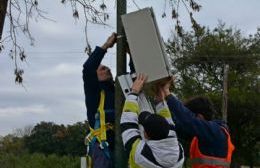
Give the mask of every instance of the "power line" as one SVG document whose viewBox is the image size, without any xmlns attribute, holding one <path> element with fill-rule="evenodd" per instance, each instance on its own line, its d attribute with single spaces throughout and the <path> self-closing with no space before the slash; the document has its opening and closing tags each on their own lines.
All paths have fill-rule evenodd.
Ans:
<svg viewBox="0 0 260 168">
<path fill-rule="evenodd" d="M 82 51 L 29 51 L 25 53 L 28 54 L 82 54 L 86 55 L 88 54 Z M 112 54 L 115 55 L 115 52 L 108 52 L 108 54 Z"/>
<path fill-rule="evenodd" d="M 28 51 L 25 53 L 30 54 L 85 54 L 85 52 L 81 51 Z"/>
</svg>

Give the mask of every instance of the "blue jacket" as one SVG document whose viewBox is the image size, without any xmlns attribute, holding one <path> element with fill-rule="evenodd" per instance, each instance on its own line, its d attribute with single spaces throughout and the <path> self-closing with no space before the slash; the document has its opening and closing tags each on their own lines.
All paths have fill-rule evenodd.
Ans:
<svg viewBox="0 0 260 168">
<path fill-rule="evenodd" d="M 95 122 L 95 115 L 96 115 L 99 104 L 100 95 L 100 91 L 103 90 L 105 91 L 105 104 L 104 108 L 106 112 L 106 118 L 106 122 L 110 122 L 113 123 L 115 118 L 114 107 L 114 91 L 115 89 L 113 80 L 109 81 L 103 82 L 98 81 L 97 75 L 96 71 L 100 64 L 106 52 L 107 51 L 99 47 L 96 47 L 94 51 L 84 64 L 83 67 L 83 78 L 84 86 L 85 98 L 85 102 L 87 109 L 87 115 L 89 123 L 92 128 L 94 128 Z M 108 111 L 110 112 L 108 114 L 107 111 Z"/>
<path fill-rule="evenodd" d="M 227 138 L 221 127 L 226 127 L 225 123 L 223 121 L 215 120 L 209 121 L 203 120 L 196 118 L 195 114 L 192 112 L 187 108 L 176 98 L 172 95 L 168 95 L 166 99 L 168 105 L 173 117 L 174 121 L 176 121 L 176 129 L 181 128 L 178 130 L 182 130 L 182 133 L 192 137 L 197 136 L 199 141 L 199 147 L 202 153 L 209 156 L 220 157 L 225 157 L 227 154 Z"/>
<path fill-rule="evenodd" d="M 105 91 L 105 106 L 104 106 L 106 122 L 113 123 L 114 123 L 115 119 L 115 106 L 114 108 L 115 100 L 115 89 L 114 82 L 113 80 L 109 81 L 103 82 L 98 81 L 96 70 L 97 70 L 103 58 L 106 53 L 106 50 L 105 50 L 100 47 L 96 47 L 94 51 L 86 61 L 83 66 L 83 77 L 84 87 L 85 99 L 85 103 L 87 110 L 87 115 L 88 121 L 91 127 L 94 128 L 96 119 L 95 118 L 99 104 L 100 96 L 100 91 L 103 90 Z M 112 131 L 108 131 L 108 133 L 107 140 L 110 145 L 108 146 L 111 148 L 113 147 L 114 137 L 114 135 Z M 130 69 L 133 73 L 135 71 L 134 68 L 132 60 L 130 58 L 130 64 L 129 62 Z"/>
</svg>

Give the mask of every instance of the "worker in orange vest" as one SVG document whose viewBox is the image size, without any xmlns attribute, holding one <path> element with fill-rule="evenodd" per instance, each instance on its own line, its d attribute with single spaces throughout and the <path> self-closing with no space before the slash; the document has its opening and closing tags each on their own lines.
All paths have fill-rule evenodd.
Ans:
<svg viewBox="0 0 260 168">
<path fill-rule="evenodd" d="M 234 146 L 231 141 L 230 134 L 227 126 L 225 122 L 220 120 L 213 120 L 215 110 L 211 101 L 206 97 L 200 96 L 194 97 L 190 99 L 186 102 L 184 104 L 171 94 L 170 89 L 169 89 L 174 79 L 172 76 L 170 79 L 165 82 L 160 84 L 158 88 L 161 93 L 161 99 L 165 99 L 172 114 L 173 119 L 176 123 L 176 130 L 180 129 L 182 134 L 193 137 L 190 147 L 190 157 L 193 168 L 225 168 L 230 167 L 231 159 L 234 148 Z"/>
</svg>

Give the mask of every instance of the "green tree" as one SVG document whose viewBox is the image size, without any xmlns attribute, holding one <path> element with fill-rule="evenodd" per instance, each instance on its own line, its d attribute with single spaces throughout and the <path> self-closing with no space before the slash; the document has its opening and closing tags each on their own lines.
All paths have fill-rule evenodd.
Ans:
<svg viewBox="0 0 260 168">
<path fill-rule="evenodd" d="M 78 156 L 82 156 L 85 152 L 85 150 L 84 139 L 86 135 L 87 125 L 88 124 L 79 122 L 75 124 L 66 126 L 62 125 L 58 125 L 51 122 L 41 122 L 34 127 L 30 136 L 26 136 L 25 139 L 25 144 L 27 149 L 32 153 L 42 153 L 47 155 L 50 154 L 67 155 Z"/>
<path fill-rule="evenodd" d="M 24 138 L 22 137 L 17 137 L 11 134 L 7 135 L 6 136 L 1 138 L 0 141 L 0 154 L 4 154 L 13 153 L 17 155 L 18 155 L 25 152 L 26 151 L 24 143 Z"/>
<path fill-rule="evenodd" d="M 48 154 L 54 153 L 54 151 L 59 145 L 54 135 L 55 135 L 58 130 L 58 128 L 59 126 L 51 122 L 40 122 L 42 123 L 38 124 L 34 127 L 30 136 L 26 137 L 25 142 L 26 146 L 29 150 L 31 152 L 37 152 L 41 153 Z"/>
<path fill-rule="evenodd" d="M 68 133 L 65 139 L 65 143 L 64 149 L 66 154 L 69 154 L 73 156 L 83 156 L 86 152 L 86 147 L 84 144 L 84 140 L 87 133 L 88 127 L 87 129 L 87 125 L 88 124 L 79 122 L 77 123 L 72 125 L 68 125 L 67 128 L 67 133 Z"/>
</svg>

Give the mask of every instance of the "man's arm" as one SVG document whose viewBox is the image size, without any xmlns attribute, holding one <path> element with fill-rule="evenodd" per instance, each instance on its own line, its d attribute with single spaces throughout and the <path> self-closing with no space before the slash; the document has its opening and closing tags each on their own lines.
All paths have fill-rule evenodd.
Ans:
<svg viewBox="0 0 260 168">
<path fill-rule="evenodd" d="M 173 122 L 171 113 L 168 107 L 166 102 L 164 101 L 159 102 L 156 106 L 156 114 L 157 114 L 163 117 L 167 120 L 169 124 L 174 125 L 174 122 Z"/>
<path fill-rule="evenodd" d="M 155 89 L 156 94 L 155 98 L 156 106 L 156 114 L 157 114 L 163 117 L 167 120 L 170 125 L 174 125 L 173 118 L 172 120 L 172 115 L 170 111 L 166 101 L 164 100 L 165 96 L 165 94 L 162 88 L 161 87 L 161 83 L 157 83 L 155 87 L 156 87 L 156 91 Z"/>
<path fill-rule="evenodd" d="M 208 142 L 213 142 L 214 138 L 213 134 L 217 131 L 221 131 L 218 126 L 214 122 L 203 120 L 196 118 L 195 114 L 193 113 L 187 108 L 176 98 L 172 95 L 171 94 L 166 97 L 166 98 L 168 106 L 172 114 L 175 115 L 176 119 L 185 132 L 187 134 L 191 136 L 197 136 L 200 140 Z"/>
<path fill-rule="evenodd" d="M 87 110 L 87 115 L 88 121 L 91 127 L 94 128 L 95 118 L 95 114 L 97 110 L 98 106 L 98 99 L 100 90 L 96 71 L 102 60 L 106 52 L 106 51 L 99 47 L 96 47 L 96 49 L 94 51 L 84 64 L 83 67 L 83 77 L 84 87 L 85 99 L 85 103 Z"/>
<path fill-rule="evenodd" d="M 133 144 L 139 142 L 137 141 L 141 139 L 141 137 L 138 125 L 138 116 L 140 113 L 140 108 L 137 101 L 138 95 L 143 87 L 144 84 L 147 78 L 148 77 L 142 74 L 139 74 L 134 82 L 132 86 L 132 92 L 127 96 L 123 110 L 123 112 L 121 118 L 120 125 L 122 133 L 123 143 L 127 153 L 129 155 L 132 149 Z"/>
<path fill-rule="evenodd" d="M 83 68 L 83 74 L 85 73 L 86 75 L 91 74 L 96 74 L 96 71 L 102 60 L 108 48 L 114 47 L 113 46 L 116 42 L 116 33 L 112 33 L 112 34 L 107 40 L 101 47 L 96 47 L 96 48 L 87 61 L 84 63 Z"/>
<path fill-rule="evenodd" d="M 101 47 L 99 47 L 97 46 L 94 51 L 86 61 L 83 65 L 83 76 L 84 74 L 83 78 L 84 80 L 84 77 L 88 77 L 89 74 L 90 75 L 96 75 L 96 71 L 98 68 L 102 60 L 103 59 L 106 52 L 106 50 Z M 87 76 L 85 76 L 86 74 Z"/>
<path fill-rule="evenodd" d="M 133 94 L 131 94 L 127 96 L 123 109 L 123 112 L 121 118 L 120 125 L 122 136 L 124 146 L 128 155 L 130 154 L 132 147 L 132 146 L 137 140 L 141 139 L 141 137 L 138 125 L 138 114 L 140 113 L 140 109 L 138 105 L 137 98 L 137 96 Z"/>
<path fill-rule="evenodd" d="M 156 106 L 156 114 L 161 116 L 165 118 L 168 122 L 170 127 L 170 130 L 168 136 L 172 137 L 176 137 L 176 132 L 175 123 L 173 122 L 172 115 L 168 107 L 166 102 L 164 101 L 159 102 Z"/>
<path fill-rule="evenodd" d="M 172 116 L 178 125 L 178 127 L 181 127 L 185 134 L 192 136 L 197 136 L 200 140 L 208 142 L 214 142 L 214 136 L 217 135 L 221 135 L 221 130 L 217 124 L 215 122 L 198 119 L 193 112 L 192 112 L 187 108 L 176 98 L 172 95 L 169 88 L 173 82 L 174 78 L 172 78 L 165 82 L 167 83 L 162 84 L 160 88 L 161 92 L 163 92 L 164 97 L 166 100 L 169 108 L 171 112 Z"/>
</svg>

